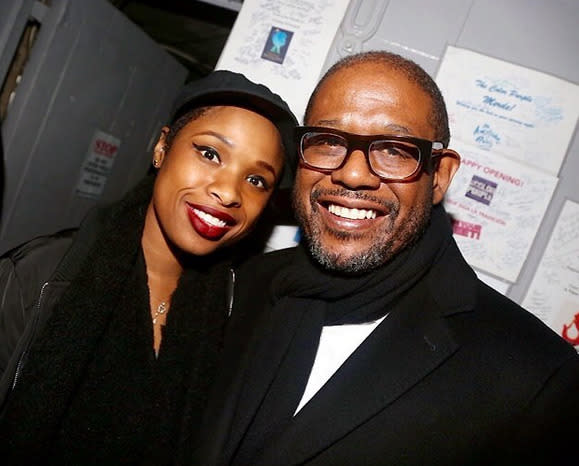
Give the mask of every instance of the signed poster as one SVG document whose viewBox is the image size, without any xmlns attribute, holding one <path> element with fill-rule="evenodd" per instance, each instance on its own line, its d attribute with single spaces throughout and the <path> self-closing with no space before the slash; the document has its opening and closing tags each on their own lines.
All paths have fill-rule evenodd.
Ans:
<svg viewBox="0 0 579 466">
<path fill-rule="evenodd" d="M 556 332 L 575 346 L 579 351 L 579 203 L 568 200 L 564 204 L 551 236 L 522 305 L 540 318 Z"/>
<path fill-rule="evenodd" d="M 310 93 L 316 85 L 331 44 L 345 13 L 350 0 L 245 0 L 217 65 L 216 69 L 228 69 L 242 73 L 252 80 L 267 85 L 286 100 L 298 119 L 302 118 Z"/>
<path fill-rule="evenodd" d="M 453 233 L 461 251 L 470 265 L 494 276 L 512 283 L 516 281 L 558 181 L 556 177 L 529 166 L 455 141 L 452 147 L 461 154 L 462 163 L 450 186 L 445 198 L 444 205 L 453 220 Z"/>
<path fill-rule="evenodd" d="M 538 168 L 556 176 L 565 156 L 579 116 L 579 86 L 553 76 L 467 50 L 448 46 L 438 71 L 436 80 L 442 91 L 448 108 L 451 130 L 453 138 L 495 154 L 500 154 Z"/>
</svg>

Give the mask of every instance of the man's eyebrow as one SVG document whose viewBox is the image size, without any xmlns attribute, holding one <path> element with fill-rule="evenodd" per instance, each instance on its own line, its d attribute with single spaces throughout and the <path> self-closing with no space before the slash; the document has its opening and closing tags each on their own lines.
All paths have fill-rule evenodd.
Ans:
<svg viewBox="0 0 579 466">
<path fill-rule="evenodd" d="M 211 130 L 207 130 L 200 133 L 199 134 L 212 136 L 218 139 L 230 147 L 234 147 L 234 144 L 230 139 L 225 136 L 221 134 Z"/>
<path fill-rule="evenodd" d="M 392 133 L 399 133 L 407 135 L 413 134 L 412 133 L 409 128 L 406 127 L 401 125 L 395 124 L 389 124 L 384 127 L 385 132 L 389 134 Z"/>
<path fill-rule="evenodd" d="M 383 134 L 396 134 L 411 135 L 412 133 L 409 128 L 402 125 L 394 124 L 386 124 L 383 128 Z M 320 126 L 325 126 L 329 127 L 338 128 L 343 121 L 336 119 L 330 120 L 320 120 L 315 123 Z"/>
<path fill-rule="evenodd" d="M 319 126 L 335 127 L 338 126 L 340 124 L 340 120 L 334 120 L 336 119 L 332 120 L 319 120 L 316 122 L 318 127 Z"/>
</svg>

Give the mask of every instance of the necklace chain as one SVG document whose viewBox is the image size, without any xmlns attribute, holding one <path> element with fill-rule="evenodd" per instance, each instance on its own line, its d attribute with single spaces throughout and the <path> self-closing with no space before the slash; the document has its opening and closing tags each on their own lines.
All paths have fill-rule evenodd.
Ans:
<svg viewBox="0 0 579 466">
<path fill-rule="evenodd" d="M 166 313 L 168 309 L 167 302 L 163 301 L 158 306 L 153 316 L 152 322 L 155 324 L 157 323 L 157 318 L 162 315 Z"/>
</svg>

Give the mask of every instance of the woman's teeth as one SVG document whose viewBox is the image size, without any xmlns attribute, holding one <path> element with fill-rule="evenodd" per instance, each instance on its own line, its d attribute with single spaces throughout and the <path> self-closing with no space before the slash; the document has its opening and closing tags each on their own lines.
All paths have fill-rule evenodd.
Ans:
<svg viewBox="0 0 579 466">
<path fill-rule="evenodd" d="M 207 213 L 197 209 L 193 209 L 196 215 L 200 218 L 205 222 L 213 226 L 221 227 L 222 228 L 228 225 L 227 224 L 227 223 Z"/>
</svg>

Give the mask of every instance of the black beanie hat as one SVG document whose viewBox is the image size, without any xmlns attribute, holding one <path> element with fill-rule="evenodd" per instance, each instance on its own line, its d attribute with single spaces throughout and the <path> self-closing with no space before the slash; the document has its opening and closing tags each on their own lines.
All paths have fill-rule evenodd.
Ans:
<svg viewBox="0 0 579 466">
<path fill-rule="evenodd" d="M 294 129 L 297 124 L 297 120 L 287 104 L 282 98 L 263 85 L 252 82 L 242 74 L 226 70 L 217 70 L 202 78 L 187 84 L 183 89 L 176 100 L 171 123 L 172 123 L 192 109 L 204 106 L 215 106 L 222 105 L 242 107 L 260 114 L 271 121 L 280 132 L 285 151 L 284 172 L 280 184 L 280 188 L 288 188 L 292 186 L 297 161 L 297 157 L 294 140 Z"/>
</svg>

